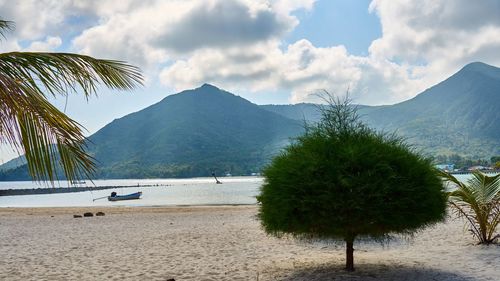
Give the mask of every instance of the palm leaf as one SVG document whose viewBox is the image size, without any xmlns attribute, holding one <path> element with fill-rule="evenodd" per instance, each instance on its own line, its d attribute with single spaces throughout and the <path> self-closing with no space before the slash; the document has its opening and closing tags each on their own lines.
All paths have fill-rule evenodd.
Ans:
<svg viewBox="0 0 500 281">
<path fill-rule="evenodd" d="M 90 177 L 95 170 L 94 159 L 85 152 L 85 138 L 82 131 L 83 127 L 61 112 L 47 101 L 46 93 L 53 95 L 66 95 L 71 92 L 82 91 L 86 98 L 96 93 L 98 85 L 102 84 L 113 89 L 131 90 L 138 85 L 142 85 L 143 78 L 138 68 L 119 61 L 103 60 L 81 55 L 62 53 L 31 53 L 13 52 L 0 54 L 0 142 L 9 144 L 15 147 L 19 153 L 25 152 L 30 173 L 35 180 L 48 180 L 52 182 L 60 178 L 57 173 L 58 167 L 62 168 L 66 177 L 69 181 Z"/>
<path fill-rule="evenodd" d="M 88 56 L 66 53 L 9 52 L 0 54 L 0 143 L 12 145 L 20 153 L 25 153 L 30 173 L 35 180 L 48 180 L 53 181 L 58 179 L 58 167 L 62 168 L 67 179 L 74 180 L 90 176 L 95 170 L 94 159 L 85 152 L 85 138 L 82 131 L 83 127 L 50 104 L 46 98 L 46 94 L 57 95 L 64 95 L 81 90 L 86 98 L 96 93 L 98 84 L 103 84 L 109 88 L 116 89 L 130 90 L 137 86 L 142 84 L 143 79 L 139 69 L 120 61 L 98 59 Z M 13 22 L 0 19 L 0 36 L 5 37 L 5 32 L 13 30 L 14 26 Z"/>
<path fill-rule="evenodd" d="M 12 31 L 14 28 L 14 23 L 12 21 L 8 21 L 2 20 L 0 18 L 0 36 L 5 38 L 5 33 L 8 31 Z"/>
<path fill-rule="evenodd" d="M 69 92 L 75 92 L 81 89 L 87 98 L 96 92 L 97 86 L 101 83 L 110 88 L 114 89 L 131 90 L 138 84 L 142 85 L 143 78 L 139 69 L 120 61 L 97 59 L 89 56 L 67 53 L 48 53 L 26 52 L 12 52 L 0 54 L 0 72 L 7 76 L 24 85 L 25 87 L 42 94 L 47 92 L 53 95 L 65 95 Z"/>
<path fill-rule="evenodd" d="M 459 217 L 465 217 L 472 228 L 471 230 L 474 236 L 480 240 L 480 243 L 492 243 L 498 236 L 494 238 L 495 229 L 500 223 L 500 174 L 495 176 L 490 177 L 478 171 L 474 171 L 471 179 L 466 183 L 462 183 L 452 175 L 445 172 L 440 172 L 440 175 L 447 181 L 456 185 L 457 189 L 448 193 L 450 205 L 454 208 Z"/>
<path fill-rule="evenodd" d="M 84 152 L 85 142 L 81 126 L 52 105 L 41 95 L 26 88 L 0 73 L 0 118 L 0 141 L 14 146 L 20 152 L 25 153 L 30 173 L 35 180 L 49 180 L 54 182 L 58 177 L 56 172 L 59 166 L 64 170 L 67 180 L 73 180 L 88 177 L 94 170 L 93 159 Z"/>
</svg>

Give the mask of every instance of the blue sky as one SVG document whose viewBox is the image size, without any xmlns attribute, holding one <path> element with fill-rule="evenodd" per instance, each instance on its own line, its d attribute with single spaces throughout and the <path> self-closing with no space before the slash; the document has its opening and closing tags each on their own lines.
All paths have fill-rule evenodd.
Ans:
<svg viewBox="0 0 500 281">
<path fill-rule="evenodd" d="M 323 0 L 315 3 L 314 7 L 311 11 L 301 10 L 294 13 L 301 23 L 285 38 L 285 42 L 290 44 L 303 38 L 306 38 L 317 47 L 325 47 L 339 45 L 345 45 L 351 54 L 364 56 L 368 55 L 368 49 L 372 41 L 380 37 L 382 32 L 379 19 L 376 14 L 368 12 L 369 0 L 359 0 L 355 1 L 349 0 Z"/>
<path fill-rule="evenodd" d="M 0 18 L 16 21 L 16 29 L 0 42 L 1 51 L 43 51 L 76 52 L 102 58 L 122 60 L 141 67 L 146 78 L 146 86 L 135 91 L 122 93 L 101 89 L 98 97 L 87 102 L 76 93 L 69 96 L 66 113 L 86 127 L 91 134 L 113 120 L 156 103 L 168 95 L 209 83 L 239 95 L 257 104 L 279 104 L 317 101 L 312 94 L 324 89 L 338 95 L 349 89 L 356 102 L 369 105 L 392 104 L 412 98 L 423 90 L 447 78 L 469 62 L 480 61 L 496 66 L 500 66 L 500 57 L 496 51 L 500 48 L 500 0 L 431 0 L 409 1 L 373 0 L 159 0 L 111 0 L 89 1 L 53 0 L 25 0 L 20 1 L 0 1 Z M 1 162 L 16 155 L 8 149 L 0 148 Z M 52 101 L 62 109 L 66 100 L 59 99 Z"/>
</svg>

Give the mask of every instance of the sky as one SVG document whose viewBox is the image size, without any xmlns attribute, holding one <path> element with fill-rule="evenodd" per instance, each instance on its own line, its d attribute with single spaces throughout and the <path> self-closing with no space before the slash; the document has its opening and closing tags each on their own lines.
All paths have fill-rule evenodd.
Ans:
<svg viewBox="0 0 500 281">
<path fill-rule="evenodd" d="M 118 92 L 100 88 L 97 97 L 86 100 L 76 93 L 54 100 L 54 104 L 85 127 L 89 136 L 111 121 L 154 104 L 169 95 L 209 83 L 243 97 L 257 104 L 283 104 L 305 102 L 317 102 L 315 93 L 322 90 L 341 95 L 348 91 L 356 103 L 371 105 L 392 104 L 409 99 L 448 77 L 470 62 L 479 61 L 500 67 L 500 0 L 399 0 L 149 0 L 0 0 L 0 18 L 15 21 L 16 29 L 0 41 L 0 52 L 22 51 L 74 52 L 102 58 L 126 61 L 141 68 L 146 80 L 145 85 L 132 92 Z M 0 148 L 0 163 L 16 155 L 11 149 Z"/>
</svg>

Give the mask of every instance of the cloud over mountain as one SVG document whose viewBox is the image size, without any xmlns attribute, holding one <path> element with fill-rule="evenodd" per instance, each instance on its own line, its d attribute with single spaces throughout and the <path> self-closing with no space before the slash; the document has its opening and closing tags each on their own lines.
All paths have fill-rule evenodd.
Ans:
<svg viewBox="0 0 500 281">
<path fill-rule="evenodd" d="M 373 42 L 369 49 L 372 57 L 397 61 L 401 64 L 406 64 L 411 78 L 421 80 L 423 85 L 427 87 L 441 80 L 452 73 L 456 69 L 472 61 L 485 61 L 495 65 L 500 65 L 500 58 L 495 50 L 500 49 L 500 2 L 495 0 L 482 0 L 473 2 L 465 0 L 447 0 L 399 1 L 375 0 L 370 3 L 370 10 L 377 13 L 381 20 L 383 36 Z"/>
<path fill-rule="evenodd" d="M 353 55 L 344 45 L 316 46 L 306 37 L 287 44 L 285 38 L 301 24 L 296 11 L 314 11 L 314 0 L 183 0 L 149 0 L 141 1 L 125 0 L 117 2 L 112 0 L 92 1 L 73 1 L 27 0 L 15 4 L 0 0 L 1 17 L 17 21 L 16 31 L 8 41 L 2 43 L 2 49 L 59 50 L 77 51 L 100 57 L 123 60 L 142 66 L 151 80 L 158 81 L 169 89 L 184 89 L 206 82 L 216 83 L 228 89 L 266 93 L 275 91 L 290 92 L 289 102 L 311 101 L 310 94 L 322 88 L 341 94 L 349 88 L 358 102 L 373 104 L 393 103 L 407 99 L 453 73 L 455 69 L 471 61 L 484 61 L 493 65 L 500 65 L 500 57 L 496 54 L 500 44 L 500 2 L 493 0 L 479 0 L 472 2 L 465 0 L 441 0 L 401 1 L 373 0 L 366 9 L 379 16 L 382 27 L 381 37 L 373 41 L 366 55 Z"/>
<path fill-rule="evenodd" d="M 158 46 L 175 50 L 176 52 L 183 53 L 198 49 L 209 47 L 223 49 L 234 46 L 241 46 L 280 37 L 293 28 L 297 22 L 293 18 L 287 17 L 281 17 L 269 7 L 266 7 L 254 9 L 242 2 L 234 1 L 211 1 L 195 6 L 173 25 L 169 26 L 168 23 L 165 27 L 166 31 L 156 40 Z"/>
</svg>

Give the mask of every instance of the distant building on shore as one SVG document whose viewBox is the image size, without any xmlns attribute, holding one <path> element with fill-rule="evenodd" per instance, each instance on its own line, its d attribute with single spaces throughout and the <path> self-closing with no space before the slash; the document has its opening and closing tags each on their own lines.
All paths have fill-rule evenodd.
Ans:
<svg viewBox="0 0 500 281">
<path fill-rule="evenodd" d="M 440 170 L 449 172 L 454 171 L 454 166 L 456 165 L 452 164 L 437 164 L 439 165 L 435 165 L 435 169 L 436 168 Z"/>
<path fill-rule="evenodd" d="M 468 168 L 468 171 L 473 171 L 478 170 L 482 171 L 487 170 L 493 170 L 493 168 L 492 167 L 488 167 L 479 165 L 475 166 L 473 166 Z"/>
</svg>

